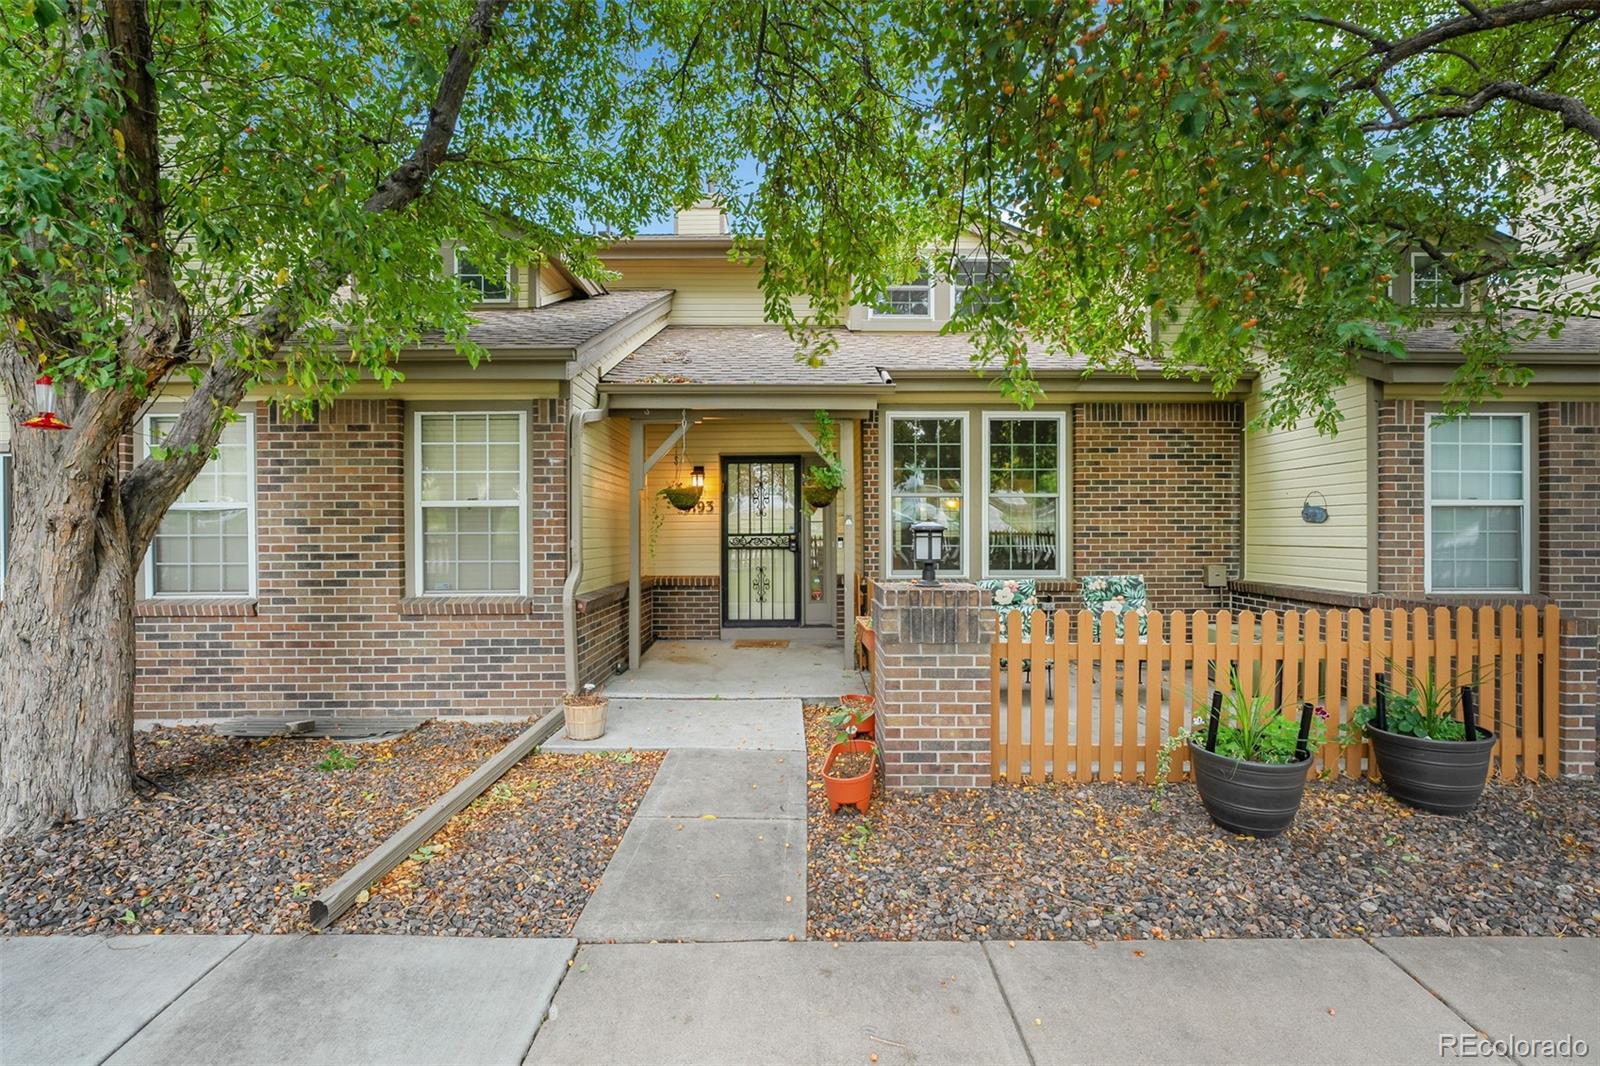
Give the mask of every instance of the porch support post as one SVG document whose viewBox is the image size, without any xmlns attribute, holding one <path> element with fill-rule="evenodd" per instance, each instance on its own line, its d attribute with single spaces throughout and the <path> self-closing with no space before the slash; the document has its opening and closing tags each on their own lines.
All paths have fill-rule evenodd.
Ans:
<svg viewBox="0 0 1600 1066">
<path fill-rule="evenodd" d="M 641 579 L 642 553 L 641 549 L 642 499 L 645 473 L 644 456 L 644 422 L 636 418 L 630 421 L 629 476 L 629 606 L 628 661 L 630 670 L 636 670 L 640 664 L 642 641 L 641 631 L 642 585 Z"/>
<path fill-rule="evenodd" d="M 844 602 L 844 667 L 847 672 L 855 669 L 856 653 L 857 531 L 856 510 L 858 473 L 856 459 L 856 422 L 852 420 L 840 424 L 838 439 L 839 457 L 844 473 L 840 496 L 843 515 L 844 539 L 843 565 L 841 577 Z"/>
</svg>

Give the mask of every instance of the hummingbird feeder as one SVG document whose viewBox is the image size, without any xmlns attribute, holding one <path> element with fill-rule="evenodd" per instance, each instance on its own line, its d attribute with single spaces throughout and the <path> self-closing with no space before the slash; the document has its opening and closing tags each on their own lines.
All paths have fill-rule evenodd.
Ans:
<svg viewBox="0 0 1600 1066">
<path fill-rule="evenodd" d="M 56 392 L 51 375 L 40 375 L 35 384 L 35 404 L 40 413 L 22 422 L 22 426 L 35 429 L 54 430 L 65 430 L 70 428 L 69 424 L 63 421 L 55 414 Z"/>
</svg>

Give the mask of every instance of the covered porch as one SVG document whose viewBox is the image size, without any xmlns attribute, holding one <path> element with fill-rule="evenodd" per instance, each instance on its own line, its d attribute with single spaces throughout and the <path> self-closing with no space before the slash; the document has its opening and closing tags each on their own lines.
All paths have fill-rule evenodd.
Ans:
<svg viewBox="0 0 1600 1066">
<path fill-rule="evenodd" d="M 807 701 L 830 700 L 848 692 L 865 691 L 867 681 L 861 673 L 841 665 L 843 644 L 832 631 L 799 630 L 729 631 L 718 640 L 658 640 L 642 653 L 639 666 L 609 681 L 606 691 L 615 698 L 750 699 L 797 698 Z"/>
</svg>

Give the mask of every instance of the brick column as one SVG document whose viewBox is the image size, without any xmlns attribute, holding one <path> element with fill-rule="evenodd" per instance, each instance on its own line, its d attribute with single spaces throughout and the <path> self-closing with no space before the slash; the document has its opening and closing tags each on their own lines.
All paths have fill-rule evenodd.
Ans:
<svg viewBox="0 0 1600 1066">
<path fill-rule="evenodd" d="M 990 783 L 990 664 L 997 619 L 988 594 L 969 583 L 948 582 L 932 588 L 908 582 L 874 582 L 871 610 L 877 645 L 873 661 L 873 681 L 886 787 L 924 791 L 937 789 L 987 787 Z"/>
<path fill-rule="evenodd" d="M 1560 715 L 1561 729 L 1560 772 L 1562 776 L 1593 776 L 1597 770 L 1597 733 L 1600 729 L 1600 627 L 1580 619 L 1564 620 L 1561 625 L 1560 646 L 1561 666 L 1560 675 L 1561 697 Z"/>
</svg>

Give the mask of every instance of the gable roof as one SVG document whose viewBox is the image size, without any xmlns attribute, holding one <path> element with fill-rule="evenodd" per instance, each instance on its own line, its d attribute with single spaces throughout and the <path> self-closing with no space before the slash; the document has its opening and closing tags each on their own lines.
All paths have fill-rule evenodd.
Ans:
<svg viewBox="0 0 1600 1066">
<path fill-rule="evenodd" d="M 672 290 L 626 290 L 582 298 L 574 298 L 541 308 L 495 308 L 470 312 L 469 340 L 493 351 L 496 356 L 521 354 L 571 358 L 637 316 L 666 312 L 670 305 Z M 413 352 L 453 351 L 454 346 L 440 330 L 425 332 L 417 343 L 406 349 Z"/>
</svg>

